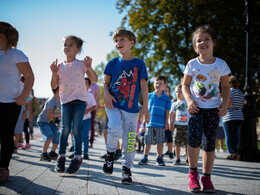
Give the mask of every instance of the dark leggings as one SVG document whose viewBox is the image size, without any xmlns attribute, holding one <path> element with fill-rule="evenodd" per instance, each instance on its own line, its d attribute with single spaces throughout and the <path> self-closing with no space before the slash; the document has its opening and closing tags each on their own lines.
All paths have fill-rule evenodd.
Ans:
<svg viewBox="0 0 260 195">
<path fill-rule="evenodd" d="M 29 127 L 29 122 L 28 118 L 27 118 L 24 123 L 24 128 L 23 129 L 25 137 L 26 142 L 28 145 L 30 140 Z"/>
<path fill-rule="evenodd" d="M 206 152 L 210 152 L 215 151 L 215 146 L 216 134 L 218 129 L 219 123 L 219 119 L 218 110 L 217 108 L 209 109 L 205 109 L 199 108 L 199 111 L 195 114 L 190 114 L 188 126 L 189 135 L 188 139 L 188 143 L 190 147 L 196 148 L 200 147 L 202 141 L 202 144 L 203 148 Z"/>
<path fill-rule="evenodd" d="M 96 110 L 92 111 L 91 112 L 91 124 L 90 139 L 89 141 L 92 145 L 94 141 L 95 131 L 94 123 L 96 114 Z"/>
<path fill-rule="evenodd" d="M 9 167 L 9 165 L 13 151 L 14 147 L 14 130 L 18 119 L 19 113 L 20 115 L 21 106 L 19 106 L 15 103 L 1 103 L 0 101 L 0 125 L 1 123 L 0 130 L 0 167 L 7 168 Z"/>
</svg>

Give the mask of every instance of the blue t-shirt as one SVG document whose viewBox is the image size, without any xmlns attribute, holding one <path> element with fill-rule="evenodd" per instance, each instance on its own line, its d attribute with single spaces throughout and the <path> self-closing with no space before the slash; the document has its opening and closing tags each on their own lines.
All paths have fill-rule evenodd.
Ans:
<svg viewBox="0 0 260 195">
<path fill-rule="evenodd" d="M 149 124 L 146 124 L 146 127 L 153 127 L 164 128 L 165 126 L 166 115 L 166 111 L 171 109 L 171 101 L 170 97 L 163 92 L 161 96 L 159 97 L 154 93 L 156 92 L 150 92 L 148 98 L 148 107 L 150 115 L 150 119 Z"/>
<path fill-rule="evenodd" d="M 139 113 L 138 102 L 141 89 L 140 84 L 140 80 L 144 79 L 148 80 L 148 75 L 144 61 L 138 58 L 134 58 L 133 60 L 124 60 L 120 58 L 115 58 L 109 61 L 105 69 L 104 74 L 111 76 L 111 81 L 110 92 L 117 102 L 113 102 L 114 107 L 121 109 L 127 112 L 134 113 Z"/>
</svg>

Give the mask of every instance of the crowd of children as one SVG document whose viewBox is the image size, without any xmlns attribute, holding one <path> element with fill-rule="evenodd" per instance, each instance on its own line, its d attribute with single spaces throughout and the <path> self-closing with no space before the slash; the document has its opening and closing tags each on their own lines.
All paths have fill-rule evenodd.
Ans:
<svg viewBox="0 0 260 195">
<path fill-rule="evenodd" d="M 134 163 L 135 151 L 143 152 L 143 157 L 137 165 L 148 165 L 148 156 L 152 145 L 156 145 L 157 161 L 158 166 L 165 166 L 163 151 L 164 144 L 167 143 L 167 154 L 171 160 L 176 156 L 173 165 L 181 165 L 180 149 L 184 146 L 186 158 L 185 162 L 189 167 L 189 180 L 188 187 L 193 193 L 201 190 L 197 165 L 201 143 L 203 151 L 203 174 L 201 181 L 204 192 L 215 192 L 211 177 L 215 154 L 215 147 L 220 139 L 220 147 L 219 151 L 223 151 L 223 139 L 225 138 L 220 117 L 225 116 L 230 104 L 229 99 L 230 93 L 229 78 L 230 70 L 225 61 L 212 55 L 217 45 L 217 38 L 210 26 L 204 25 L 194 32 L 192 38 L 193 47 L 198 56 L 187 63 L 182 82 L 174 88 L 177 101 L 172 101 L 170 97 L 170 88 L 167 84 L 167 78 L 161 75 L 156 76 L 154 82 L 154 91 L 148 94 L 148 76 L 145 64 L 142 59 L 132 56 L 131 51 L 137 41 L 133 32 L 121 28 L 115 31 L 112 37 L 116 48 L 120 56 L 109 61 L 104 71 L 103 78 L 104 96 L 106 115 L 106 125 L 104 133 L 107 153 L 103 156 L 104 160 L 103 170 L 105 174 L 112 175 L 114 161 L 122 157 L 122 184 L 132 184 L 132 170 Z M 100 99 L 99 95 L 93 95 L 89 91 L 99 91 L 93 82 L 97 82 L 97 75 L 92 68 L 92 59 L 88 56 L 82 60 L 75 59 L 80 52 L 84 41 L 78 37 L 70 35 L 64 38 L 64 53 L 67 59 L 59 64 L 57 60 L 50 65 L 52 75 L 51 85 L 54 95 L 46 101 L 42 110 L 37 119 L 37 124 L 41 131 L 44 143 L 40 160 L 47 161 L 56 160 L 55 172 L 65 173 L 66 151 L 69 133 L 73 132 L 73 152 L 70 156 L 71 162 L 66 171 L 69 174 L 76 173 L 82 164 L 82 143 L 83 145 L 83 159 L 89 159 L 88 151 L 89 147 L 93 147 L 93 122 Z M 33 106 L 29 94 L 32 89 L 34 78 L 28 59 L 20 50 L 15 49 L 18 39 L 18 32 L 14 27 L 5 22 L 0 22 L 0 63 L 4 62 L 10 66 L 7 70 L 0 67 L 0 83 L 8 83 L 8 85 L 0 85 L 0 121 L 6 131 L 1 131 L 0 183 L 7 181 L 9 173 L 8 167 L 13 152 L 16 154 L 24 129 L 26 141 L 23 149 L 30 149 L 29 136 L 29 123 L 35 113 L 36 101 Z M 13 78 L 6 78 L 6 71 L 15 73 Z M 139 97 L 142 93 L 142 106 L 139 114 Z M 56 123 L 58 118 L 61 122 L 61 132 Z M 23 84 L 19 82 L 22 74 Z M 50 153 L 48 150 L 52 141 Z M 122 145 L 118 142 L 122 138 Z M 88 134 L 92 131 L 90 139 Z M 12 93 L 8 88 L 13 88 Z M 58 153 L 55 152 L 59 145 Z M 220 97 L 220 86 L 222 92 Z"/>
</svg>

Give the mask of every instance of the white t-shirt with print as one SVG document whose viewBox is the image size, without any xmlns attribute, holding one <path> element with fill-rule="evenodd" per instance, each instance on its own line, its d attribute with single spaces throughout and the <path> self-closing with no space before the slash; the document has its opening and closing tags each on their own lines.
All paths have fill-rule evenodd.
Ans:
<svg viewBox="0 0 260 195">
<path fill-rule="evenodd" d="M 220 79 L 223 76 L 230 74 L 231 72 L 228 66 L 225 61 L 219 58 L 216 58 L 216 61 L 212 64 L 201 64 L 198 58 L 198 57 L 189 61 L 185 68 L 184 73 L 186 75 L 192 76 L 192 79 L 190 87 L 191 95 L 193 99 L 197 102 L 200 108 L 217 108 L 221 102 L 220 91 L 219 89 Z"/>
<path fill-rule="evenodd" d="M 90 92 L 88 92 L 86 105 L 86 109 L 88 109 L 96 105 L 96 101 L 94 95 Z M 83 120 L 85 120 L 91 118 L 91 112 L 88 112 L 88 113 L 84 115 Z"/>
<path fill-rule="evenodd" d="M 29 62 L 28 57 L 21 51 L 17 49 L 8 49 L 6 54 L 4 50 L 0 50 L 0 102 L 4 103 L 8 103 L 15 102 L 14 98 L 20 97 L 22 90 L 20 83 L 21 73 L 17 67 L 17 63 L 28 62 Z"/>
<path fill-rule="evenodd" d="M 171 112 L 175 112 L 175 123 L 173 124 L 178 125 L 186 125 L 184 126 L 188 125 L 188 113 L 187 104 L 186 100 L 181 100 L 174 102 L 171 107 Z"/>
</svg>

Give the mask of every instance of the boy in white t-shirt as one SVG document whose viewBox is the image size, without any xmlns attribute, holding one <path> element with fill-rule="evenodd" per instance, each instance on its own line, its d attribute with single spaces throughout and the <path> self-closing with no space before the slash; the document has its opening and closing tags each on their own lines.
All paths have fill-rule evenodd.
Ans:
<svg viewBox="0 0 260 195">
<path fill-rule="evenodd" d="M 174 142 L 173 140 L 175 147 L 176 159 L 174 163 L 174 165 L 180 165 L 181 163 L 180 157 L 180 153 L 182 142 L 184 143 L 186 155 L 186 164 L 188 164 L 187 154 L 188 134 L 188 114 L 187 103 L 185 99 L 184 98 L 182 91 L 182 85 L 180 84 L 175 87 L 175 91 L 177 99 L 177 101 L 173 103 L 170 112 L 170 129 L 171 131 L 175 131 L 174 136 Z"/>
</svg>

